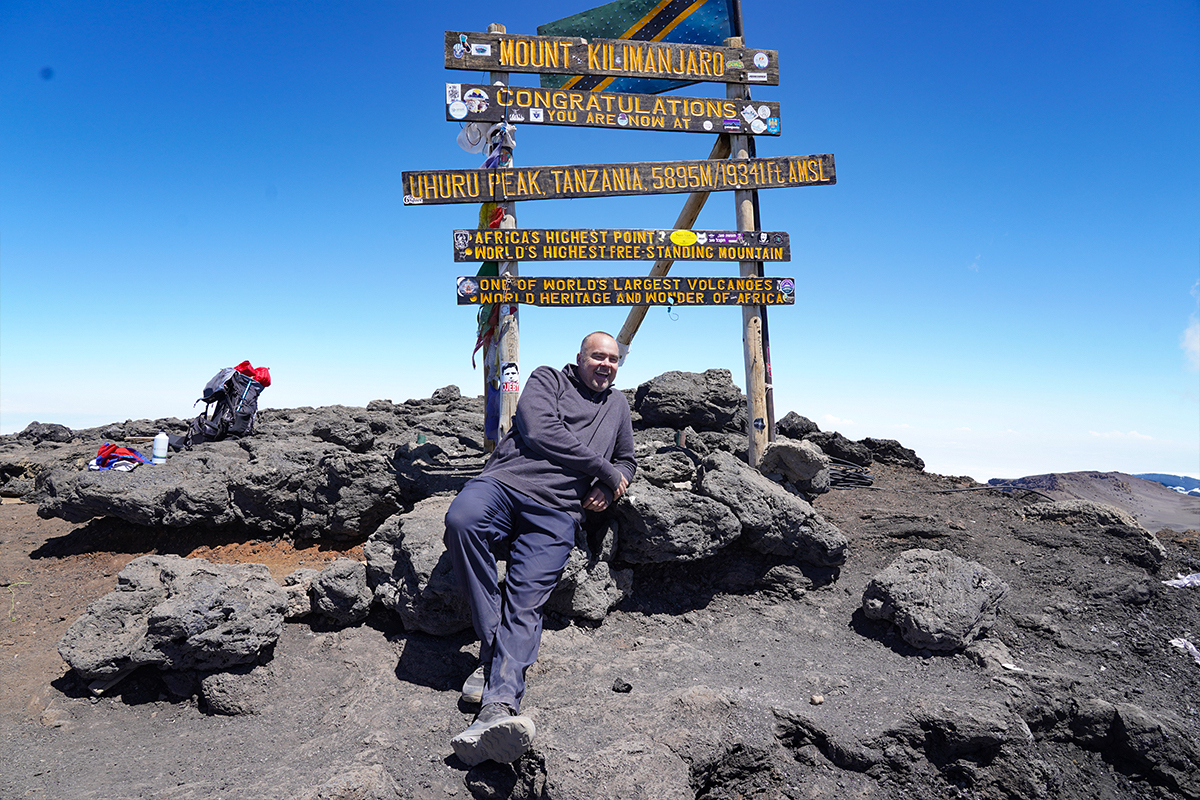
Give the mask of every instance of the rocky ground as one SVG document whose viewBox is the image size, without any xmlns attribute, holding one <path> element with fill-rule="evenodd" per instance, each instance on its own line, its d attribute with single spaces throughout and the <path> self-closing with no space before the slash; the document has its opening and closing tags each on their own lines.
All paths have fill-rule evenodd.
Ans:
<svg viewBox="0 0 1200 800">
<path fill-rule="evenodd" d="M 342 555 L 361 560 L 364 536 L 254 538 L 247 530 L 139 525 L 109 516 L 82 523 L 40 518 L 31 502 L 0 505 L 0 659 L 3 798 L 679 798 L 960 797 L 999 798 L 1200 798 L 1200 664 L 1169 640 L 1200 642 L 1200 588 L 1170 588 L 1162 580 L 1200 571 L 1200 533 L 1184 527 L 1156 531 L 1161 552 L 1131 529 L 1081 514 L 1054 516 L 1034 512 L 1045 498 L 1028 491 L 1007 492 L 909 467 L 873 463 L 871 487 L 837 489 L 815 497 L 814 509 L 843 533 L 850 545 L 840 570 L 788 569 L 741 542 L 685 563 L 630 563 L 634 590 L 598 623 L 552 615 L 523 709 L 539 726 L 534 749 L 514 765 L 467 768 L 453 756 L 447 740 L 470 721 L 473 709 L 459 704 L 457 687 L 473 667 L 477 645 L 467 633 L 442 636 L 405 630 L 396 614 L 377 605 L 364 621 L 344 628 L 308 618 L 286 623 L 277 642 L 253 667 L 234 670 L 223 691 L 235 699 L 217 714 L 208 695 L 152 668 L 141 668 L 98 697 L 59 657 L 57 644 L 88 604 L 115 588 L 117 574 L 137 555 L 170 553 L 222 563 L 263 562 L 278 582 L 299 567 L 319 568 Z M 986 568 L 1008 587 L 993 626 L 968 647 L 943 653 L 915 648 L 892 626 L 864 614 L 863 591 L 902 554 L 917 549 L 946 550 Z"/>
</svg>

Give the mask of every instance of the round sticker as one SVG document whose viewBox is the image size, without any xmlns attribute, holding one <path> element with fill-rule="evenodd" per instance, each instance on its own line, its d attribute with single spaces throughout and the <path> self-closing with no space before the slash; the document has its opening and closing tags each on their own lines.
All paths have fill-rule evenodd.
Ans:
<svg viewBox="0 0 1200 800">
<path fill-rule="evenodd" d="M 711 131 L 713 127 L 712 121 L 706 119 L 703 123 L 703 127 L 705 131 Z"/>
<path fill-rule="evenodd" d="M 770 115 L 770 108 L 765 105 L 761 105 L 757 110 L 757 114 L 760 119 L 767 119 Z"/>
<path fill-rule="evenodd" d="M 697 239 L 696 235 L 692 230 L 680 229 L 673 231 L 670 235 L 670 239 L 672 243 L 678 246 L 689 246 L 695 243 Z"/>
<path fill-rule="evenodd" d="M 448 110 L 451 117 L 456 120 L 461 120 L 467 115 L 468 111 L 466 104 L 460 100 L 456 100 L 450 104 Z"/>
<path fill-rule="evenodd" d="M 760 119 L 755 118 L 750 125 L 751 129 L 754 134 L 761 134 L 766 128 L 766 124 Z"/>
<path fill-rule="evenodd" d="M 488 107 L 488 95 L 485 91 L 475 88 L 467 91 L 464 95 L 464 100 L 469 110 L 475 113 L 483 113 Z"/>
<path fill-rule="evenodd" d="M 628 118 L 627 114 L 623 113 L 619 113 L 617 119 L 618 124 L 621 126 L 628 126 Z"/>
<path fill-rule="evenodd" d="M 754 65 L 760 69 L 768 67 L 768 58 L 765 53 L 759 52 L 754 55 L 753 60 Z"/>
</svg>

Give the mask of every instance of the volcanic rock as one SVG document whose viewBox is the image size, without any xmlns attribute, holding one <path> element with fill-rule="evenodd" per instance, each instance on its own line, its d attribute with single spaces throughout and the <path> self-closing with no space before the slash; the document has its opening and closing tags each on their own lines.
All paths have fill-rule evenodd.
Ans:
<svg viewBox="0 0 1200 800">
<path fill-rule="evenodd" d="M 570 557 L 557 586 L 547 602 L 546 609 L 570 618 L 601 622 L 615 606 L 629 595 L 633 588 L 633 569 L 614 569 L 610 564 L 596 558 L 590 558 L 585 549 L 576 548 L 571 551 Z"/>
<path fill-rule="evenodd" d="M 924 461 L 916 455 L 915 451 L 905 447 L 895 440 L 889 439 L 864 438 L 858 442 L 869 450 L 874 461 L 920 470 L 924 470 Z"/>
<path fill-rule="evenodd" d="M 776 432 L 778 436 L 794 440 L 801 440 L 810 433 L 820 432 L 820 430 L 816 423 L 806 417 L 800 415 L 791 410 L 782 418 L 776 422 Z"/>
<path fill-rule="evenodd" d="M 695 560 L 711 556 L 737 539 L 742 533 L 741 523 L 728 505 L 687 491 L 670 491 L 636 479 L 625 497 L 613 507 L 612 513 L 619 524 L 618 559 L 631 564 L 644 564 Z"/>
<path fill-rule="evenodd" d="M 130 562 L 118 575 L 118 589 L 90 604 L 86 613 L 72 624 L 58 644 L 63 660 L 85 679 L 111 678 L 143 665 L 179 670 L 218 670 L 255 661 L 261 652 L 273 645 L 281 633 L 288 596 L 271 578 L 265 566 L 257 564 L 222 565 L 174 556 L 144 556 Z"/>
<path fill-rule="evenodd" d="M 367 617 L 373 600 L 373 593 L 367 582 L 367 569 L 364 563 L 344 558 L 340 558 L 327 565 L 311 581 L 312 610 L 336 626 L 343 627 L 360 622 Z"/>
<path fill-rule="evenodd" d="M 308 568 L 299 568 L 283 578 L 282 587 L 288 596 L 288 604 L 285 614 L 285 619 L 290 621 L 309 615 L 313 610 L 311 591 L 313 580 L 320 574 L 319 570 Z"/>
<path fill-rule="evenodd" d="M 395 515 L 384 522 L 367 541 L 364 550 L 367 562 L 368 583 L 373 589 L 376 601 L 399 615 L 406 629 L 438 635 L 447 635 L 472 628 L 470 610 L 454 578 L 452 566 L 444 545 L 445 515 L 453 498 L 445 495 L 418 502 L 410 512 Z"/>
<path fill-rule="evenodd" d="M 1027 515 L 1036 519 L 1070 524 L 1077 529 L 1082 528 L 1101 532 L 1112 543 L 1111 552 L 1118 553 L 1131 562 L 1152 571 L 1158 571 L 1166 557 L 1166 551 L 1156 537 L 1144 528 L 1127 512 L 1108 506 L 1084 500 L 1068 500 L 1033 504 L 1027 510 Z"/>
<path fill-rule="evenodd" d="M 806 434 L 804 439 L 816 445 L 826 454 L 835 459 L 862 467 L 869 467 L 873 461 L 873 456 L 870 450 L 865 445 L 854 442 L 837 432 L 818 432 Z"/>
<path fill-rule="evenodd" d="M 1009 588 L 989 570 L 978 563 L 966 561 L 947 550 L 936 551 L 915 549 L 907 551 L 870 581 L 863 593 L 862 609 L 867 618 L 893 622 L 906 642 L 916 648 L 937 651 L 951 651 L 962 648 L 995 624 L 997 609 Z"/>
<path fill-rule="evenodd" d="M 699 431 L 720 431 L 741 432 L 745 430 L 746 398 L 733 383 L 730 371 L 725 369 L 711 369 L 701 373 L 670 371 L 640 385 L 636 391 L 634 407 L 646 424 L 681 428 L 690 426 Z"/>
<path fill-rule="evenodd" d="M 836 527 L 822 518 L 809 503 L 791 494 L 730 454 L 718 452 L 705 459 L 697 487 L 699 493 L 728 507 L 738 519 L 748 544 L 760 553 L 795 557 L 818 566 L 836 566 L 844 563 L 848 544 L 846 538 Z"/>
<path fill-rule="evenodd" d="M 830 460 L 817 445 L 809 441 L 801 441 L 781 436 L 766 446 L 759 468 L 763 473 L 780 473 L 786 481 L 793 484 L 798 490 L 807 495 L 820 495 L 830 490 Z"/>
</svg>

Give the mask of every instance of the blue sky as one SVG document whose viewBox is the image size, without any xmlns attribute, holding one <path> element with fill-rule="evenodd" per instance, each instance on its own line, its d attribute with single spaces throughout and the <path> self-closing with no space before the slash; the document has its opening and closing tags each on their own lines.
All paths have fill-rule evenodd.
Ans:
<svg viewBox="0 0 1200 800">
<path fill-rule="evenodd" d="M 919 452 L 932 472 L 987 478 L 1089 469 L 1200 475 L 1200 375 L 1197 350 L 1200 283 L 1200 14 L 1195 3 L 743 2 L 747 43 L 780 52 L 781 85 L 754 88 L 754 97 L 780 101 L 783 136 L 759 138 L 759 155 L 836 154 L 838 185 L 762 192 L 762 227 L 791 233 L 793 260 L 767 269 L 797 279 L 798 303 L 769 313 L 777 414 L 795 411 L 850 437 L 894 438 Z M 131 418 L 188 417 L 201 387 L 218 369 L 248 359 L 273 371 L 263 406 L 286 407 L 422 397 L 449 383 L 479 395 L 483 376 L 471 367 L 475 314 L 455 305 L 450 230 L 475 224 L 472 206 L 403 207 L 400 171 L 478 166 L 480 158 L 456 147 L 457 124 L 443 120 L 444 83 L 484 81 L 485 75 L 442 68 L 443 32 L 504 23 L 513 34 L 588 8 L 594 3 L 206 2 L 8 2 L 0 5 L 0 432 L 15 432 L 34 420 L 84 427 Z M 669 369 L 726 368 L 744 386 L 740 314 L 736 308 L 651 308 L 617 381 L 629 388 Z M 524 126 L 518 130 L 518 165 L 702 159 L 713 144 L 709 135 Z M 528 202 L 516 209 L 521 227 L 668 227 L 684 198 L 671 196 Z M 628 309 L 524 309 L 521 342 L 523 367 L 570 362 L 583 332 L 620 329 Z M 636 275 L 650 264 L 564 262 L 525 268 L 525 275 Z M 696 227 L 734 228 L 732 194 L 713 194 Z M 679 263 L 672 275 L 729 275 L 731 264 Z M 700 84 L 678 94 L 723 96 L 721 84 Z"/>
</svg>

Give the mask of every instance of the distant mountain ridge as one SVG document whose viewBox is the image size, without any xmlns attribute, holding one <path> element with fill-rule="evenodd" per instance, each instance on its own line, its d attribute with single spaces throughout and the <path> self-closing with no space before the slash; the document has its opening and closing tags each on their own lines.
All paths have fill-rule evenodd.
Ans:
<svg viewBox="0 0 1200 800">
<path fill-rule="evenodd" d="M 1129 474 L 1114 472 L 1072 472 L 1029 476 L 1012 480 L 991 479 L 989 485 L 1006 485 L 1035 490 L 1056 500 L 1081 499 L 1116 507 L 1133 515 L 1143 527 L 1152 532 L 1167 528 L 1175 531 L 1200 530 L 1200 497 L 1178 492 L 1158 482 Z"/>
<path fill-rule="evenodd" d="M 1176 488 L 1181 489 L 1186 492 L 1200 491 L 1200 479 L 1184 476 L 1155 473 L 1135 474 L 1135 476 L 1147 480 L 1160 483 L 1169 488 Z"/>
</svg>

